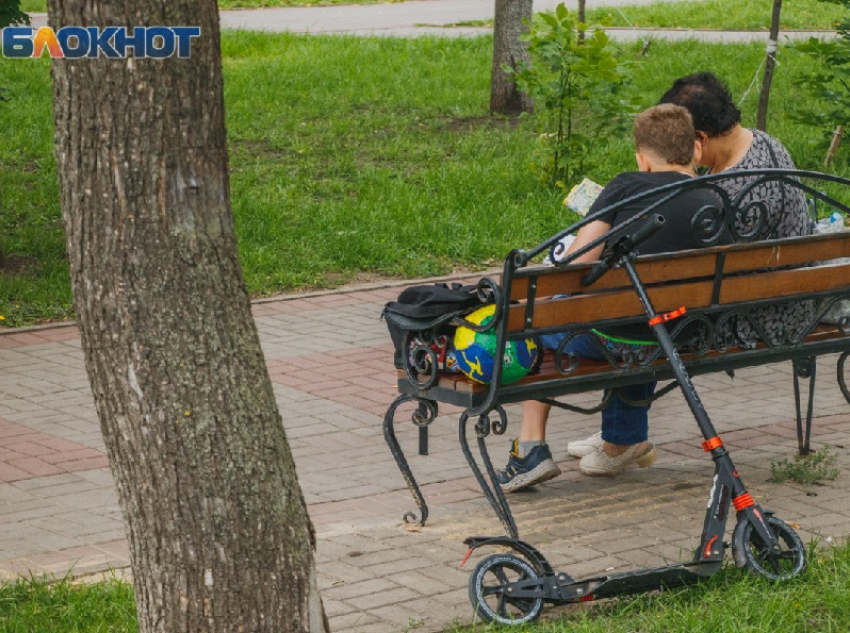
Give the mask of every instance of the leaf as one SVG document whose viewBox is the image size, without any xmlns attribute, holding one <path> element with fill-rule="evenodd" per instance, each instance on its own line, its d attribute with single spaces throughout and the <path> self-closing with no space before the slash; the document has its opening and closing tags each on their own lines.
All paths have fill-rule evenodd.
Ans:
<svg viewBox="0 0 850 633">
<path fill-rule="evenodd" d="M 555 14 L 559 21 L 563 21 L 569 17 L 569 12 L 564 3 L 561 3 L 556 6 L 555 10 Z"/>
</svg>

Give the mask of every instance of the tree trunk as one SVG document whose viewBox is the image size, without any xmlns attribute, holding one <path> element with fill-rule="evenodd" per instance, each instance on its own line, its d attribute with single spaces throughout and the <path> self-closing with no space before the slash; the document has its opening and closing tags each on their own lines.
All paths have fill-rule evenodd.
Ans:
<svg viewBox="0 0 850 633">
<path fill-rule="evenodd" d="M 757 130 L 766 131 L 766 124 L 768 105 L 774 67 L 776 62 L 775 58 L 779 31 L 782 0 L 774 0 L 772 14 L 769 40 L 767 48 L 765 69 L 757 113 Z"/>
<path fill-rule="evenodd" d="M 824 166 L 828 166 L 833 162 L 834 158 L 842 139 L 845 128 L 843 125 L 838 125 L 834 133 L 829 148 L 824 161 Z M 0 252 L 0 263 L 2 263 L 2 252 Z"/>
<path fill-rule="evenodd" d="M 201 36 L 192 40 L 191 58 L 54 60 L 52 65 L 57 164 L 72 286 L 87 370 L 128 531 L 140 632 L 327 632 L 327 624 L 318 590 L 313 554 L 314 537 L 263 357 L 238 259 L 229 197 L 218 15 L 215 0 L 157 0 L 115 1 L 48 0 L 51 26 L 200 25 Z"/>
<path fill-rule="evenodd" d="M 523 20 L 532 20 L 532 0 L 495 0 L 493 64 L 491 71 L 491 88 L 490 113 L 511 116 L 533 111 L 533 103 L 530 97 L 519 90 L 515 83 L 511 81 L 503 69 L 503 65 L 515 69 L 522 64 L 530 64 L 530 57 L 524 43 L 520 41 L 519 36 L 528 29 Z"/>
<path fill-rule="evenodd" d="M 586 0 L 578 0 L 577 13 L 578 21 L 582 23 L 586 23 Z M 584 31 L 579 31 L 578 36 L 578 41 L 583 43 L 585 36 Z"/>
</svg>

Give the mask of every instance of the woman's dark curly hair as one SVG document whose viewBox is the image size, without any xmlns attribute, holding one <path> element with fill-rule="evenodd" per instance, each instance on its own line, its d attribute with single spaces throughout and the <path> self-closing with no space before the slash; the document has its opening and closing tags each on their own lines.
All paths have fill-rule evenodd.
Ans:
<svg viewBox="0 0 850 633">
<path fill-rule="evenodd" d="M 740 121 L 741 113 L 734 103 L 730 92 L 726 85 L 710 72 L 700 72 L 676 80 L 671 88 L 662 97 L 659 103 L 671 103 L 685 107 L 691 114 L 695 129 L 713 137 L 720 136 L 728 132 Z"/>
</svg>

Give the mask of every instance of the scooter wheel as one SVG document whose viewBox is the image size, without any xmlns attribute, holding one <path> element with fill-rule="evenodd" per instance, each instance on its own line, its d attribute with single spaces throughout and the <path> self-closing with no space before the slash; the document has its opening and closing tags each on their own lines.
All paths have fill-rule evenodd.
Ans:
<svg viewBox="0 0 850 633">
<path fill-rule="evenodd" d="M 789 579 L 802 573 L 806 567 L 806 554 L 805 547 L 797 533 L 784 522 L 774 516 L 767 516 L 766 521 L 768 527 L 778 542 L 779 550 L 771 551 L 746 517 L 739 521 L 733 533 L 733 550 L 735 561 L 738 567 L 745 567 L 753 573 L 776 581 Z"/>
<path fill-rule="evenodd" d="M 473 570 L 469 583 L 469 597 L 476 614 L 487 623 L 493 622 L 512 625 L 528 623 L 538 619 L 542 610 L 543 598 L 513 598 L 509 595 L 511 583 L 538 578 L 538 574 L 528 562 L 516 556 L 508 554 L 494 554 L 482 559 Z"/>
</svg>

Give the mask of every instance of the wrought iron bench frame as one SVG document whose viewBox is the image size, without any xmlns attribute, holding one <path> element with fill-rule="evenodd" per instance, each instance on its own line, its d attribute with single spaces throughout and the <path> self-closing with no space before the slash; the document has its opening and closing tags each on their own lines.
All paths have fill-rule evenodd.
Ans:
<svg viewBox="0 0 850 633">
<path fill-rule="evenodd" d="M 659 188 L 613 205 L 611 209 L 655 198 L 639 215 L 621 224 L 570 257 L 559 262 L 560 239 L 594 220 L 596 216 L 585 218 L 530 250 L 513 250 L 505 260 L 500 284 L 487 276 L 478 282 L 479 293 L 497 306 L 492 324 L 497 333 L 496 358 L 501 358 L 508 341 L 549 333 L 592 334 L 595 329 L 646 321 L 637 294 L 645 290 L 660 313 L 684 306 L 688 312 L 669 329 L 675 341 L 679 333 L 689 332 L 690 350 L 682 354 L 686 372 L 692 376 L 792 360 L 799 448 L 802 455 L 809 451 L 817 356 L 840 353 L 837 366 L 839 388 L 850 403 L 850 393 L 844 378 L 844 364 L 850 352 L 850 318 L 843 317 L 833 326 L 819 325 L 824 314 L 838 301 L 850 299 L 850 263 L 823 267 L 825 261 L 850 257 L 850 231 L 773 240 L 756 239 L 767 232 L 765 201 L 754 199 L 752 193 L 761 183 L 774 182 L 804 191 L 814 209 L 819 202 L 850 215 L 850 208 L 836 198 L 836 191 L 850 199 L 850 180 L 816 172 L 769 169 L 755 171 L 721 173 Z M 412 364 L 398 373 L 398 395 L 387 411 L 383 424 L 385 438 L 421 514 L 407 513 L 403 520 L 425 525 L 428 507 L 393 430 L 398 408 L 407 401 L 418 404 L 411 418 L 419 430 L 419 454 L 428 455 L 428 427 L 438 415 L 440 402 L 463 407 L 459 420 L 459 443 L 471 470 L 507 533 L 516 539 L 518 531 L 488 453 L 485 440 L 490 433 L 501 435 L 508 429 L 504 405 L 537 399 L 571 411 L 588 414 L 600 411 L 619 386 L 674 378 L 672 369 L 660 350 L 644 358 L 615 359 L 599 342 L 599 348 L 608 361 L 582 360 L 563 353 L 564 342 L 540 372 L 509 385 L 500 385 L 501 365 L 496 362 L 492 383 L 483 386 L 459 374 L 439 374 L 433 350 L 423 345 Z M 637 257 L 634 264 L 643 284 L 636 289 L 615 261 L 593 264 L 571 264 L 575 258 L 603 242 L 610 246 L 630 233 L 635 235 L 659 206 L 698 186 L 716 191 L 720 205 L 700 209 L 691 227 L 704 249 Z M 796 330 L 773 338 L 761 326 L 753 311 L 767 305 L 796 303 L 810 299 L 814 303 L 810 319 Z M 597 407 L 585 408 L 559 402 L 553 398 L 600 389 L 606 390 L 602 401 Z M 732 330 L 740 319 L 749 323 L 759 341 L 754 350 L 734 346 Z M 732 200 L 720 186 L 722 179 L 743 177 L 752 181 Z M 467 432 L 469 418 L 473 418 L 477 444 L 487 480 L 470 449 Z M 713 246 L 727 229 L 736 241 L 733 245 Z M 546 252 L 557 265 L 533 265 L 533 260 Z M 657 391 L 653 401 L 679 386 L 675 380 Z M 459 318 L 455 324 L 476 327 Z M 570 296 L 551 298 L 563 292 Z"/>
</svg>

